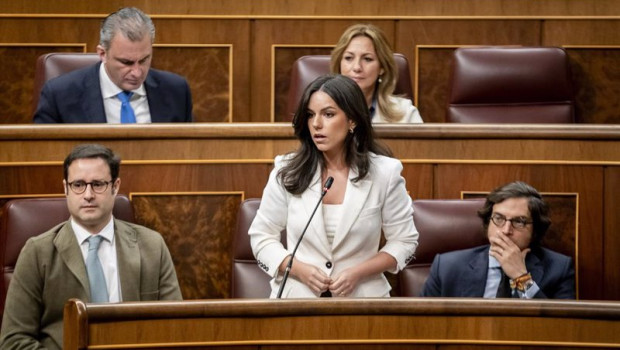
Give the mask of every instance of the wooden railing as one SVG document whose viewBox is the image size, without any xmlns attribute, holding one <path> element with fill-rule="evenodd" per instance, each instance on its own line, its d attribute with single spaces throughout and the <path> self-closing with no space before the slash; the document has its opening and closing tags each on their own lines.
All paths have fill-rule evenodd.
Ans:
<svg viewBox="0 0 620 350">
<path fill-rule="evenodd" d="M 241 300 L 201 300 L 181 302 L 157 302 L 106 304 L 86 304 L 74 298 L 65 305 L 64 326 L 64 349 L 211 349 L 215 348 L 272 349 L 386 349 L 410 349 L 414 346 L 436 346 L 438 350 L 446 346 L 450 349 L 471 348 L 493 349 L 499 346 L 517 346 L 521 348 L 557 348 L 603 349 L 620 348 L 620 302 L 527 301 L 514 300 L 389 298 L 383 299 Z"/>
</svg>

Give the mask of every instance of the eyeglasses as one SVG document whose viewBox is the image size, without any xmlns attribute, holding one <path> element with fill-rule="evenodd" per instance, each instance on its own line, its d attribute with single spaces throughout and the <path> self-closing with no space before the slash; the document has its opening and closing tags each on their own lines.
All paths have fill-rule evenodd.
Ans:
<svg viewBox="0 0 620 350">
<path fill-rule="evenodd" d="M 87 182 L 79 180 L 67 183 L 68 187 L 76 194 L 81 194 L 85 192 L 89 184 L 92 190 L 96 193 L 101 194 L 107 190 L 109 184 L 113 183 L 113 181 L 100 181 L 96 180 L 91 182 Z"/>
<path fill-rule="evenodd" d="M 532 221 L 530 221 L 525 217 L 518 217 L 510 219 L 508 219 L 504 216 L 500 214 L 494 213 L 491 217 L 492 222 L 497 226 L 499 227 L 503 227 L 507 220 L 508 221 L 509 221 L 514 229 L 521 229 L 532 223 Z"/>
</svg>

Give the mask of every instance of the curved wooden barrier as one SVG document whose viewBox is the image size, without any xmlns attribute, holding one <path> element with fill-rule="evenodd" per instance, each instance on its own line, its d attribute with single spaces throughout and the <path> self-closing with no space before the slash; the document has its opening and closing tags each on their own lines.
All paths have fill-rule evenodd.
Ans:
<svg viewBox="0 0 620 350">
<path fill-rule="evenodd" d="M 449 346 L 451 350 L 460 347 L 491 348 L 499 346 L 566 348 L 620 348 L 620 302 L 532 301 L 508 300 L 418 298 L 393 298 L 385 299 L 209 300 L 107 304 L 86 304 L 76 299 L 69 300 L 65 307 L 64 326 L 64 349 L 92 349 L 229 348 L 258 349 L 381 349 L 388 345 L 390 349 L 409 349 L 413 346 Z"/>
</svg>

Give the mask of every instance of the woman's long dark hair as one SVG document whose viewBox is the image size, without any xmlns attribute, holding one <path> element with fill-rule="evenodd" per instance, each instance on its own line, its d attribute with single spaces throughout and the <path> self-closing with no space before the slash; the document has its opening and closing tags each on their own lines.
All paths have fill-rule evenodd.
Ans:
<svg viewBox="0 0 620 350">
<path fill-rule="evenodd" d="M 357 169 L 358 177 L 352 180 L 355 182 L 367 176 L 370 166 L 369 151 L 381 155 L 391 156 L 390 150 L 376 141 L 370 120 L 368 108 L 363 94 L 357 83 L 344 75 L 324 75 L 314 80 L 305 90 L 292 122 L 297 137 L 300 141 L 300 147 L 292 153 L 288 162 L 278 173 L 278 177 L 288 192 L 295 194 L 300 194 L 308 188 L 318 166 L 325 167 L 323 155 L 317 148 L 312 139 L 308 124 L 309 115 L 308 106 L 311 96 L 318 91 L 326 93 L 355 125 L 354 132 L 347 134 L 344 147 L 344 158 L 348 167 Z"/>
</svg>

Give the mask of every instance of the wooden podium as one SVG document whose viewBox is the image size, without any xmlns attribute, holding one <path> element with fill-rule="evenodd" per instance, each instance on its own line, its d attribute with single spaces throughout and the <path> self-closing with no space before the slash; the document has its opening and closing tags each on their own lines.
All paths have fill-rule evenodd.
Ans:
<svg viewBox="0 0 620 350">
<path fill-rule="evenodd" d="M 596 349 L 620 348 L 620 302 L 504 300 L 420 298 L 356 299 L 334 299 L 267 300 L 263 299 L 200 300 L 177 302 L 153 302 L 106 304 L 87 304 L 74 298 L 66 303 L 64 314 L 64 349 L 276 349 L 452 349 L 505 348 Z"/>
</svg>

